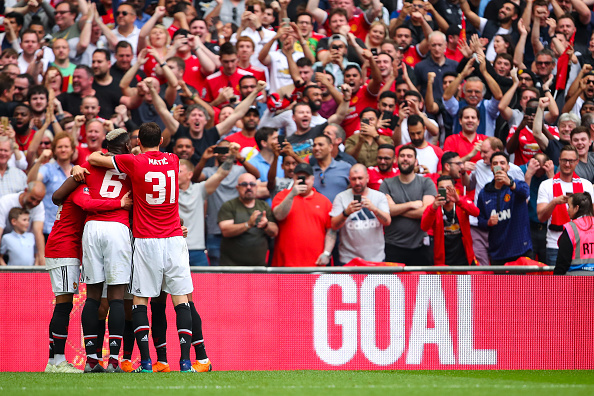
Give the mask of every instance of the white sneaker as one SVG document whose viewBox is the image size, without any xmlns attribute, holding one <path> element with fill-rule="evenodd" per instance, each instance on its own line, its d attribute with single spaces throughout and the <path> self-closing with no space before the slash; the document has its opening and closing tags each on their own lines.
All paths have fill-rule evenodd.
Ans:
<svg viewBox="0 0 594 396">
<path fill-rule="evenodd" d="M 54 372 L 59 373 L 76 373 L 78 374 L 83 373 L 83 370 L 78 369 L 74 367 L 74 365 L 67 361 L 63 361 L 54 367 Z"/>
<path fill-rule="evenodd" d="M 55 368 L 56 366 L 48 362 L 44 371 L 46 373 L 53 373 L 55 372 Z"/>
</svg>

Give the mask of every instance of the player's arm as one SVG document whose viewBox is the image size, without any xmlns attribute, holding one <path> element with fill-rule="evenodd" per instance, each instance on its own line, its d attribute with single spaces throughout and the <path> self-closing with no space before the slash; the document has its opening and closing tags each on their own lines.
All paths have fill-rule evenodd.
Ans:
<svg viewBox="0 0 594 396">
<path fill-rule="evenodd" d="M 35 265 L 41 266 L 45 266 L 45 239 L 43 233 L 43 221 L 34 221 L 32 225 L 32 231 L 34 235 L 35 239 L 35 244 L 37 251 L 38 255 L 36 260 Z"/>
<path fill-rule="evenodd" d="M 114 161 L 112 156 L 104 155 L 103 153 L 99 152 L 94 152 L 88 157 L 88 161 L 90 165 L 111 169 L 115 169 L 115 166 Z"/>
<path fill-rule="evenodd" d="M 122 208 L 127 209 L 131 208 L 132 200 L 128 191 L 121 200 L 113 199 L 95 199 L 91 198 L 90 194 L 84 192 L 84 188 L 82 186 L 73 192 L 72 199 L 74 203 L 85 211 L 90 212 L 99 212 L 110 211 Z"/>
<path fill-rule="evenodd" d="M 62 204 L 68 197 L 72 193 L 80 186 L 79 182 L 75 181 L 73 177 L 68 177 L 58 189 L 53 193 L 52 198 L 53 203 L 58 206 Z"/>
</svg>

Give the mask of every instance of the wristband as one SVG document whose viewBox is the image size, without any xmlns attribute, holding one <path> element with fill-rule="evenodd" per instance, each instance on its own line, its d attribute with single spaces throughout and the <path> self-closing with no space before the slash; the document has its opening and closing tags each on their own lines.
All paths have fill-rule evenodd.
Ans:
<svg viewBox="0 0 594 396">
<path fill-rule="evenodd" d="M 164 62 L 160 64 L 161 69 L 162 68 L 166 66 L 167 64 L 168 63 Z"/>
<path fill-rule="evenodd" d="M 263 30 L 263 26 L 259 26 L 261 27 L 256 28 L 256 32 L 257 31 L 259 32 Z"/>
<path fill-rule="evenodd" d="M 342 213 L 345 218 L 348 218 L 349 216 L 346 212 L 346 208 Z"/>
<path fill-rule="evenodd" d="M 246 222 L 245 225 L 246 229 L 250 229 L 252 227 L 249 226 L 249 222 Z"/>
<path fill-rule="evenodd" d="M 329 257 L 331 256 L 331 252 L 327 251 L 325 251 L 321 254 L 326 256 Z"/>
</svg>

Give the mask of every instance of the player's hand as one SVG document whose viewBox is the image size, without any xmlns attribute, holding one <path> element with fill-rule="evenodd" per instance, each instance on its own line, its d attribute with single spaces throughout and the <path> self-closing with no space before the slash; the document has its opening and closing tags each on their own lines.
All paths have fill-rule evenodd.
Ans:
<svg viewBox="0 0 594 396">
<path fill-rule="evenodd" d="M 218 145 L 213 145 L 209 147 L 203 152 L 201 159 L 204 159 L 204 161 L 208 161 L 210 159 L 214 156 L 214 150 L 217 146 Z"/>
<path fill-rule="evenodd" d="M 471 172 L 475 170 L 476 169 L 476 165 L 474 162 L 470 161 L 466 161 L 465 163 L 464 161 L 463 169 L 464 171 Z"/>
<path fill-rule="evenodd" d="M 188 229 L 187 227 L 182 225 L 181 227 L 182 233 L 184 238 L 187 238 L 188 234 Z"/>
<path fill-rule="evenodd" d="M 410 201 L 409 204 L 410 208 L 414 210 L 419 209 L 423 207 L 423 203 L 421 200 L 417 200 L 415 201 Z"/>
<path fill-rule="evenodd" d="M 316 261 L 315 265 L 318 266 L 326 266 L 329 264 L 330 260 L 330 256 L 322 252 Z"/>
<path fill-rule="evenodd" d="M 80 183 L 80 182 L 84 182 L 86 173 L 87 174 L 91 174 L 90 173 L 87 169 L 82 167 L 78 165 L 75 165 L 72 170 L 72 176 L 74 180 Z"/>
<path fill-rule="evenodd" d="M 122 208 L 128 211 L 131 210 L 131 209 L 133 202 L 131 195 L 131 192 L 129 191 L 122 197 L 121 202 L 121 208 Z"/>
<path fill-rule="evenodd" d="M 496 214 L 492 214 L 494 215 L 491 215 L 488 221 L 487 225 L 490 226 L 496 226 L 498 223 L 498 215 Z"/>
</svg>

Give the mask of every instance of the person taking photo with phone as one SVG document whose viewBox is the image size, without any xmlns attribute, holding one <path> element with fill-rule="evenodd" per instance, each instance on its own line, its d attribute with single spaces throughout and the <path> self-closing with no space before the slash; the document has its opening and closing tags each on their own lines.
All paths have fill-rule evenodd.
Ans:
<svg viewBox="0 0 594 396">
<path fill-rule="evenodd" d="M 386 196 L 378 191 L 368 188 L 369 177 L 366 167 L 361 164 L 354 164 L 349 173 L 350 188 L 338 194 L 333 202 L 332 211 L 330 212 L 332 228 L 340 232 L 340 238 L 338 250 L 340 265 L 346 264 L 355 258 L 361 258 L 366 261 L 383 262 L 385 257 L 384 246 L 384 237 L 383 226 L 390 226 L 391 220 L 388 203 Z"/>
</svg>

